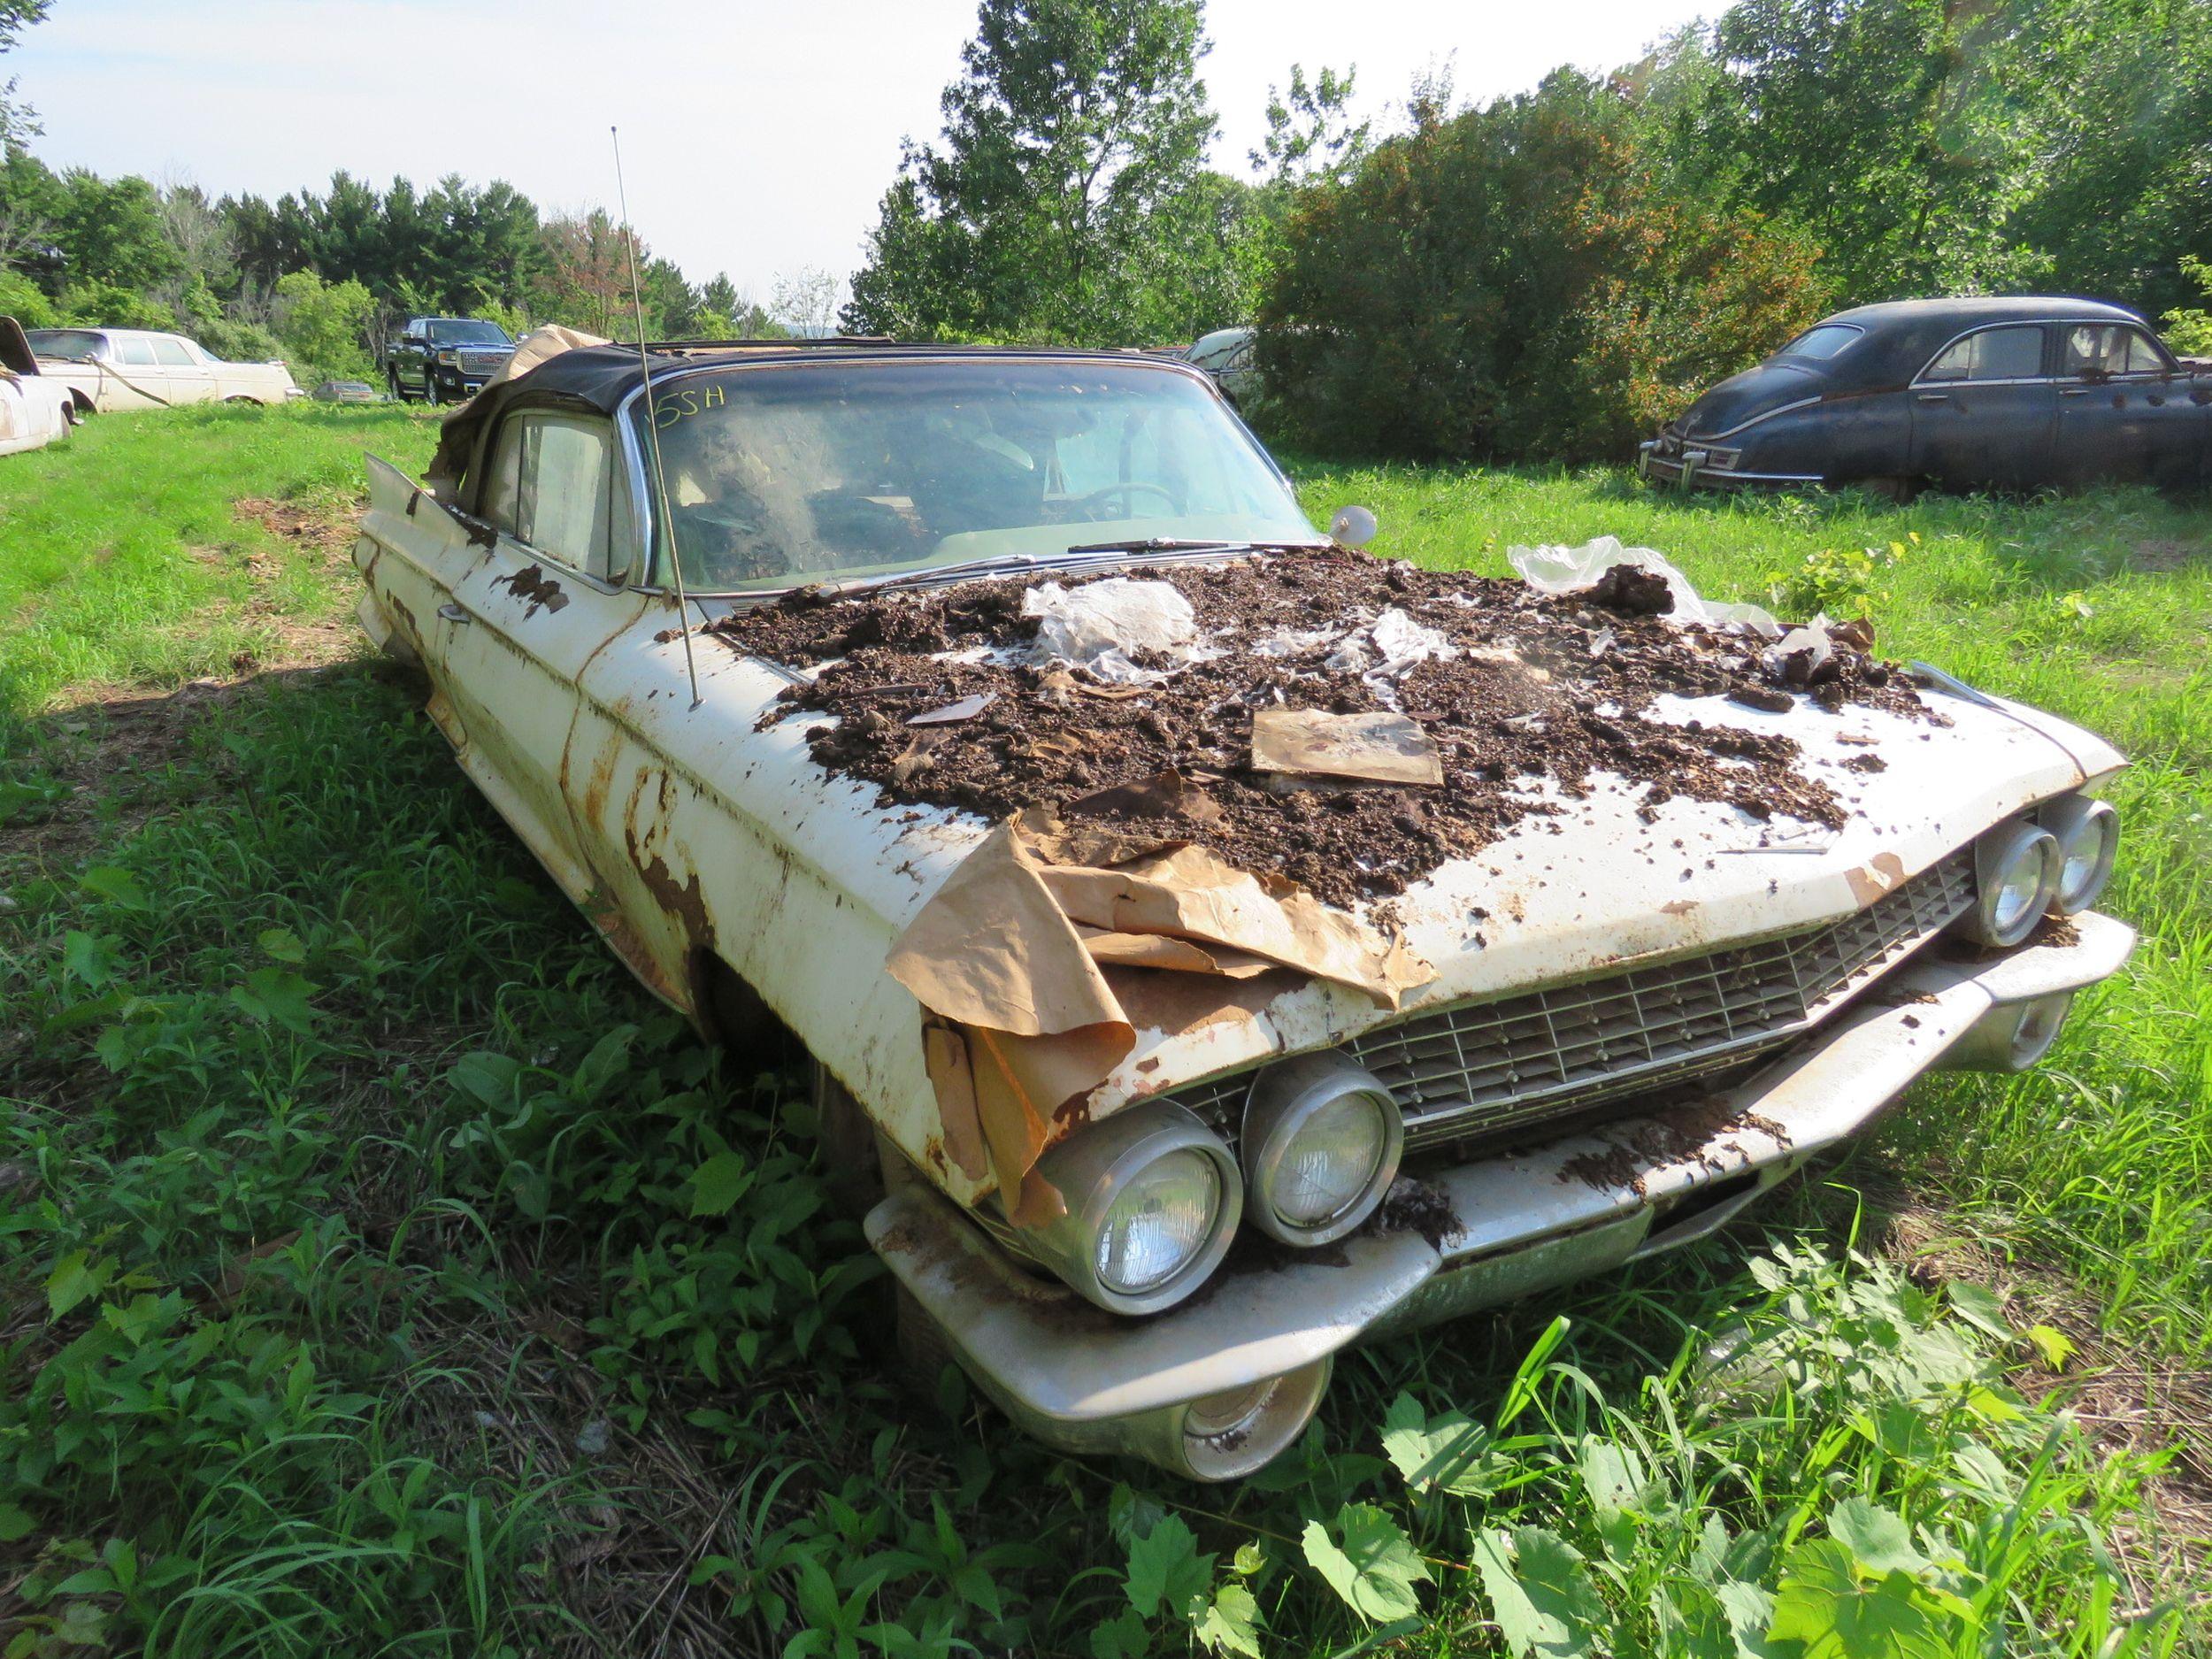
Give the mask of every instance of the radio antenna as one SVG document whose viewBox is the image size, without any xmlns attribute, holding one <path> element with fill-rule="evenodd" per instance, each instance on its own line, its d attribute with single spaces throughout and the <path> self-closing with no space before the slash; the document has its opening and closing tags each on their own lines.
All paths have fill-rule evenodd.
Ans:
<svg viewBox="0 0 2212 1659">
<path fill-rule="evenodd" d="M 680 556 L 666 487 L 642 309 L 641 288 L 636 256 L 636 235 L 629 217 L 619 150 L 618 127 L 610 127 L 632 292 L 647 419 L 648 442 L 653 474 L 653 488 L 663 542 L 667 549 L 674 602 L 679 614 L 679 627 L 692 695 L 691 708 L 698 707 L 701 701 Z"/>
</svg>

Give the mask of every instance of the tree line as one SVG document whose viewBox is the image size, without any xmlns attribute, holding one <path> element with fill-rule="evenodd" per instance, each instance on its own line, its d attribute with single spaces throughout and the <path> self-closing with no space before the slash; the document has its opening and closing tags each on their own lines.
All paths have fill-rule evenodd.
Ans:
<svg viewBox="0 0 2212 1659">
<path fill-rule="evenodd" d="M 1258 324 L 1273 424 L 1295 439 L 1333 448 L 1431 456 L 1612 457 L 1715 377 L 1748 364 L 1826 310 L 1886 298 L 2054 289 L 2109 298 L 2193 329 L 2212 241 L 2212 11 L 2202 0 L 1744 0 L 1609 74 L 1559 69 L 1532 91 L 1470 108 L 1439 77 L 1414 88 L 1394 130 L 1379 136 L 1348 120 L 1350 77 L 1293 75 L 1243 173 L 1210 169 L 1202 0 L 984 0 L 936 140 L 908 145 L 854 280 L 849 326 L 925 338 L 1157 343 L 1233 322 Z"/>
</svg>

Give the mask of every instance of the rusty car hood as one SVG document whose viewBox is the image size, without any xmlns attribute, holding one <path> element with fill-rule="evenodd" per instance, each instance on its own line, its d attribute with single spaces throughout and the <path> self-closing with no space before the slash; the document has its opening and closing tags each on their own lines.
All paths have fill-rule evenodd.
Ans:
<svg viewBox="0 0 2212 1659">
<path fill-rule="evenodd" d="M 1735 807 L 1682 798 L 1650 806 L 1644 786 L 1599 773 L 1582 799 L 1551 798 L 1555 812 L 1525 818 L 1478 854 L 1446 861 L 1390 904 L 1407 944 L 1436 970 L 1394 1012 L 1347 987 L 1314 980 L 1279 995 L 1225 996 L 1220 1018 L 1180 1033 L 1141 1029 L 1136 1047 L 1090 1103 L 1094 1118 L 1142 1094 L 1282 1052 L 1331 1042 L 1420 1010 L 1817 926 L 1857 911 L 2008 816 L 2125 764 L 2103 741 L 2047 715 L 2001 701 L 1929 694 L 1940 724 L 1854 705 L 1832 714 L 1801 698 L 1788 712 L 1762 713 L 1717 697 L 1667 697 L 1654 715 L 1787 734 L 1803 748 L 1802 768 L 1831 784 L 1850 810 L 1840 829 L 1754 818 Z M 756 820 L 869 917 L 886 949 L 992 826 L 967 813 L 882 800 L 874 786 L 830 773 L 810 756 L 806 738 L 827 716 L 774 718 L 779 695 L 802 676 L 710 637 L 698 639 L 703 706 L 687 712 L 679 698 L 657 697 L 643 710 L 669 753 L 689 757 L 703 782 Z M 656 683 L 683 674 L 678 642 L 657 644 Z"/>
</svg>

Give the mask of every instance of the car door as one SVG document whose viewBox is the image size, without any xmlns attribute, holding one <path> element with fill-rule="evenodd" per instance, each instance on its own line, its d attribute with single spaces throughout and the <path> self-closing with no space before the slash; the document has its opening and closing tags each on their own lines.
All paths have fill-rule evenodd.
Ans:
<svg viewBox="0 0 2212 1659">
<path fill-rule="evenodd" d="M 194 356 L 184 341 L 173 335 L 157 334 L 149 337 L 161 385 L 161 395 L 171 406 L 213 400 L 218 389 L 211 371 Z"/>
<path fill-rule="evenodd" d="M 1924 368 L 1911 386 L 1912 473 L 1955 489 L 2035 488 L 2047 480 L 2056 429 L 2058 399 L 2047 366 L 2048 326 L 2032 323 L 1997 325 L 1977 329 L 1950 342 Z"/>
<path fill-rule="evenodd" d="M 150 336 L 136 333 L 124 333 L 110 335 L 109 380 L 111 406 L 118 409 L 150 409 L 168 406 L 166 381 L 157 359 Z"/>
<path fill-rule="evenodd" d="M 624 585 L 636 546 L 627 476 L 610 420 L 566 411 L 518 411 L 504 417 L 487 448 L 492 460 L 480 502 L 483 518 L 457 568 L 437 619 L 439 652 L 464 764 L 561 884 L 581 903 L 600 886 L 579 842 L 566 793 L 569 741 L 578 717 L 583 670 L 596 653 L 636 621 L 649 600 Z"/>
<path fill-rule="evenodd" d="M 2059 403 L 2058 481 L 2076 486 L 2107 480 L 2181 486 L 2196 480 L 2212 411 L 2193 397 L 2193 383 L 2145 329 L 2128 324 L 2069 325 L 2062 329 L 2057 392 Z"/>
</svg>

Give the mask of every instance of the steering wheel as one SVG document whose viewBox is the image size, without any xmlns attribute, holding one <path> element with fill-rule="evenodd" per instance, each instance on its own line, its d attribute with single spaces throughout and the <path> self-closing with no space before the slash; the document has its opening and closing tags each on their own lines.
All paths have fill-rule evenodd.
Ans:
<svg viewBox="0 0 2212 1659">
<path fill-rule="evenodd" d="M 1076 503 L 1078 510 L 1090 515 L 1094 506 L 1102 505 L 1109 498 L 1119 496 L 1127 503 L 1123 516 L 1134 517 L 1133 503 L 1127 499 L 1136 492 L 1147 492 L 1160 498 L 1173 514 L 1183 511 L 1183 503 L 1179 497 L 1162 485 L 1147 480 L 1125 480 L 1107 486 L 1081 496 Z"/>
</svg>

